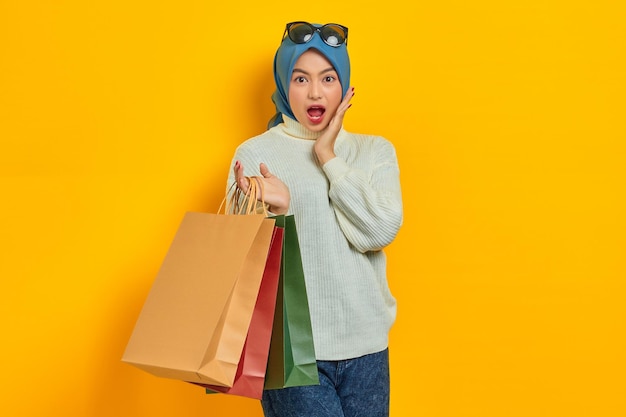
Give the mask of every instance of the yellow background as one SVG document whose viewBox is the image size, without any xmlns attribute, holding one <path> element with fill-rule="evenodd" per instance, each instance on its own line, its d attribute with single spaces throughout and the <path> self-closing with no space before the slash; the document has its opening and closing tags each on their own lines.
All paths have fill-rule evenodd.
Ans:
<svg viewBox="0 0 626 417">
<path fill-rule="evenodd" d="M 155 377 L 120 361 L 129 334 L 180 219 L 186 210 L 215 211 L 222 197 L 231 155 L 239 142 L 262 131 L 273 112 L 271 62 L 286 21 L 338 22 L 349 26 L 355 97 L 345 123 L 347 130 L 384 135 L 398 147 L 406 220 L 397 240 L 388 248 L 390 284 L 399 302 L 399 316 L 391 334 L 392 416 L 445 417 L 609 417 L 626 415 L 625 190 L 626 168 L 626 13 L 623 1 L 406 1 L 281 2 L 0 0 L 0 178 L 1 276 L 0 414 L 4 416 L 261 416 L 257 401 L 231 396 L 208 396 L 195 386 Z"/>
</svg>

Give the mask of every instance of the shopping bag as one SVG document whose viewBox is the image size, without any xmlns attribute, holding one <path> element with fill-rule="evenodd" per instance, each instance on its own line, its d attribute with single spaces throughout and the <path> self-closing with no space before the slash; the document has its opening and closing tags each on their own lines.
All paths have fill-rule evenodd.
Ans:
<svg viewBox="0 0 626 417">
<path fill-rule="evenodd" d="M 233 384 L 259 290 L 274 229 L 275 221 L 262 214 L 241 215 L 188 212 L 183 218 L 144 304 L 122 358 L 126 362 L 157 376 L 187 381 L 229 386 Z"/>
<path fill-rule="evenodd" d="M 265 389 L 270 389 L 319 384 L 319 378 L 317 368 L 308 300 L 299 244 L 295 221 L 293 215 L 274 217 L 277 226 L 285 228 L 284 234 L 283 251 L 273 330 L 265 382 Z"/>
<path fill-rule="evenodd" d="M 266 265 L 248 333 L 232 388 L 213 385 L 196 383 L 206 388 L 208 393 L 222 393 L 242 396 L 261 400 L 263 390 L 272 331 L 281 264 L 283 240 L 283 228 L 275 227 L 274 235 L 268 256 Z"/>
</svg>

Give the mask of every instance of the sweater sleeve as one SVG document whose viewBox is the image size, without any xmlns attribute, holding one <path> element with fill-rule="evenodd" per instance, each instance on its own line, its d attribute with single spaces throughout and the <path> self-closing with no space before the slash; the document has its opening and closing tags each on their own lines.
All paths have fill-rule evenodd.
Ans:
<svg viewBox="0 0 626 417">
<path fill-rule="evenodd" d="M 334 209 L 340 226 L 347 239 L 358 251 L 363 252 L 380 250 L 392 242 L 398 232 L 403 220 L 403 214 L 399 170 L 395 149 L 390 142 L 382 138 L 378 138 L 374 142 L 374 146 L 368 150 L 371 154 L 371 161 L 370 168 L 366 170 L 351 167 L 344 159 L 338 156 L 327 162 L 322 168 L 330 182 L 329 197 Z"/>
</svg>

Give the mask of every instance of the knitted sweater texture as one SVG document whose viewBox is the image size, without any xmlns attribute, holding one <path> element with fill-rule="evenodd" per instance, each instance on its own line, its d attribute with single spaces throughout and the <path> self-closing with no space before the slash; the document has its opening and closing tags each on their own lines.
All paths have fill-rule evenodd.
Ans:
<svg viewBox="0 0 626 417">
<path fill-rule="evenodd" d="M 317 360 L 341 360 L 354 358 L 384 350 L 388 344 L 388 332 L 396 317 L 396 302 L 388 287 L 386 272 L 386 258 L 382 249 L 394 239 L 401 225 L 403 216 L 398 163 L 393 145 L 382 137 L 349 133 L 342 129 L 337 138 L 335 146 L 336 157 L 320 167 L 312 148 L 318 134 L 310 131 L 292 119 L 284 116 L 284 122 L 255 137 L 244 142 L 237 148 L 231 167 L 238 159 L 243 165 L 246 175 L 259 175 L 259 163 L 264 162 L 271 172 L 288 186 L 291 196 L 289 214 L 294 214 L 301 251 L 312 323 Z M 231 170 L 227 184 L 232 184 L 235 178 Z"/>
</svg>

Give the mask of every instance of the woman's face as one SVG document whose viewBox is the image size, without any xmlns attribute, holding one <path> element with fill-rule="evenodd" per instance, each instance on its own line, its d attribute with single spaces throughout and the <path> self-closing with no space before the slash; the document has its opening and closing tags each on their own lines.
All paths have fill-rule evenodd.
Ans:
<svg viewBox="0 0 626 417">
<path fill-rule="evenodd" d="M 342 99 L 342 87 L 337 73 L 330 62 L 320 53 L 314 49 L 310 49 L 301 55 L 295 63 L 289 86 L 289 103 L 292 111 L 298 122 L 313 132 L 319 132 L 326 128 L 334 115 Z"/>
</svg>

